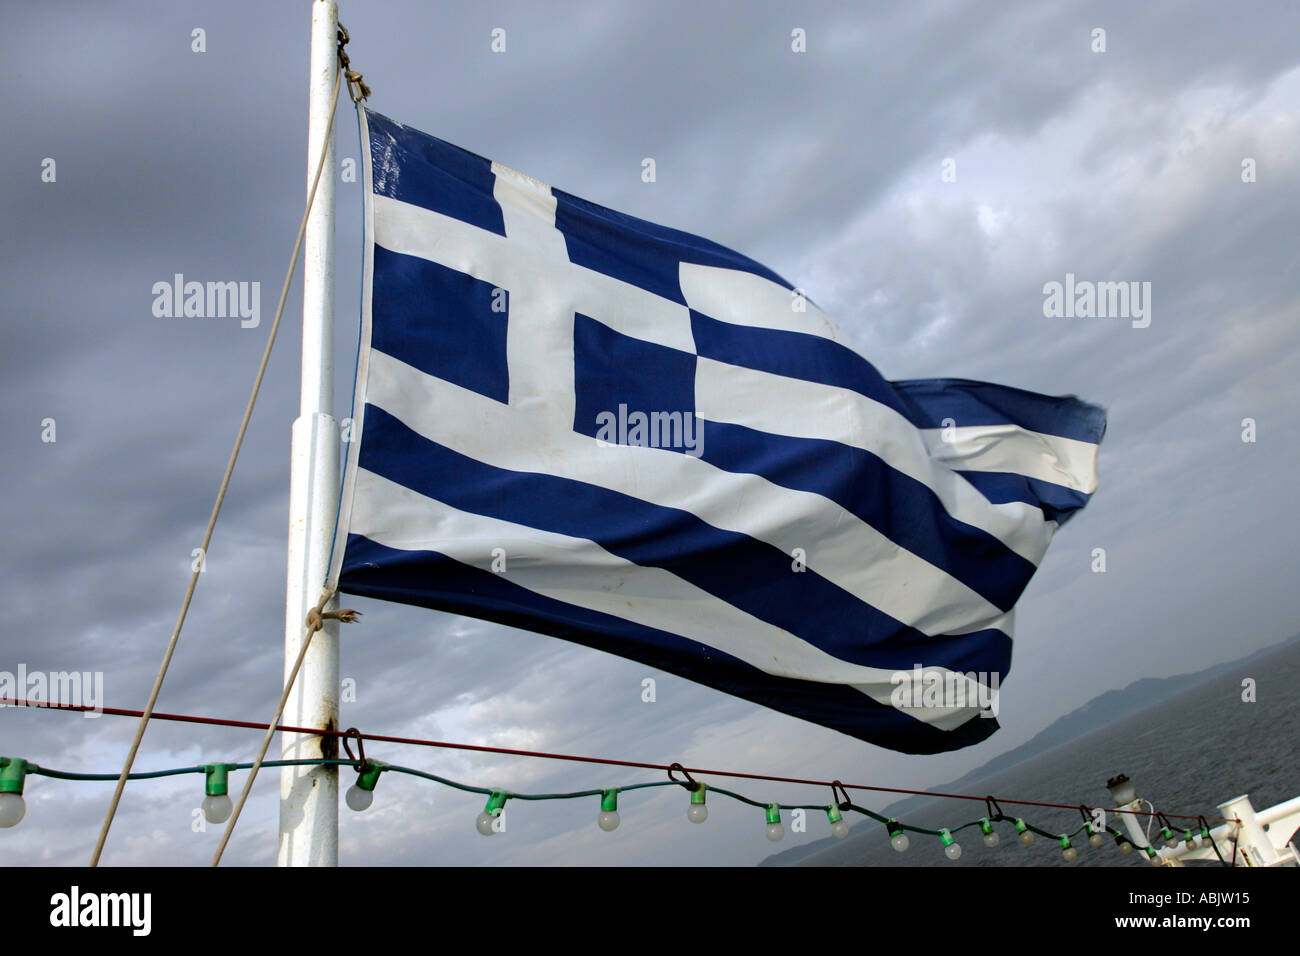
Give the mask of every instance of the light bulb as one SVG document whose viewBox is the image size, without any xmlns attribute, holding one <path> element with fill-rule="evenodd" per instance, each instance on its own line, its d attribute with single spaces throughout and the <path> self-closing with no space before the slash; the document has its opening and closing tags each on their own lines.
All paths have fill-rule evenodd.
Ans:
<svg viewBox="0 0 1300 956">
<path fill-rule="evenodd" d="M 690 792 L 690 802 L 687 814 L 688 820 L 693 823 L 702 823 L 707 819 L 708 813 L 706 802 L 707 785 L 696 782 Z"/>
<path fill-rule="evenodd" d="M 233 803 L 228 794 L 207 795 L 202 802 L 202 811 L 207 822 L 214 824 L 224 823 L 230 816 L 233 810 Z"/>
<path fill-rule="evenodd" d="M 891 819 L 884 824 L 889 835 L 892 848 L 897 852 L 904 852 L 908 849 L 909 843 L 909 839 L 901 825 L 897 820 Z"/>
<path fill-rule="evenodd" d="M 1031 846 L 1035 841 L 1035 835 L 1021 819 L 1015 819 L 1015 826 L 1018 833 L 1018 839 L 1026 847 Z"/>
<path fill-rule="evenodd" d="M 373 801 L 373 794 L 381 774 L 386 769 L 387 765 L 377 761 L 366 760 L 359 768 L 356 780 L 346 793 L 345 798 L 348 807 L 356 812 L 361 812 L 369 808 Z"/>
<path fill-rule="evenodd" d="M 781 823 L 779 803 L 771 803 L 766 806 L 765 811 L 766 826 L 765 835 L 768 840 L 774 842 L 781 840 L 784 834 L 784 829 Z"/>
<path fill-rule="evenodd" d="M 1131 854 L 1133 850 L 1132 844 L 1126 840 L 1121 840 L 1119 843 L 1120 852 L 1125 855 Z"/>
<path fill-rule="evenodd" d="M 834 805 L 827 805 L 826 811 L 832 835 L 837 839 L 841 839 L 848 836 L 850 829 L 849 824 L 844 820 L 842 815 L 838 806 Z"/>
<path fill-rule="evenodd" d="M 962 851 L 960 845 L 956 843 L 949 830 L 945 828 L 940 831 L 940 837 L 944 847 L 944 852 L 948 859 L 954 861 L 960 858 Z"/>
<path fill-rule="evenodd" d="M 349 808 L 357 812 L 361 812 L 369 808 L 373 801 L 373 791 L 364 789 L 355 783 L 346 792 L 346 802 Z"/>
<path fill-rule="evenodd" d="M 1060 844 L 1062 848 L 1062 855 L 1066 862 L 1073 862 L 1077 857 L 1077 850 L 1070 842 L 1067 836 L 1062 836 L 1060 840 Z"/>
<path fill-rule="evenodd" d="M 981 831 L 983 835 L 983 841 L 986 847 L 993 848 L 997 846 L 999 842 L 999 837 L 995 830 L 991 821 L 987 818 L 983 818 L 980 822 Z"/>
<path fill-rule="evenodd" d="M 598 816 L 598 825 L 601 830 L 608 832 L 615 830 L 619 826 L 620 820 L 619 815 L 617 811 L 602 810 Z"/>
<path fill-rule="evenodd" d="M 483 811 L 476 817 L 476 827 L 479 833 L 484 836 L 491 836 L 498 831 L 497 819 L 504 811 L 504 807 L 509 796 L 505 791 L 493 790 L 490 794 Z M 502 829 L 504 829 L 504 820 L 502 820 Z"/>
<path fill-rule="evenodd" d="M 21 821 L 25 814 L 25 802 L 21 794 L 13 792 L 0 792 L 0 828 L 6 828 L 13 827 Z"/>
<path fill-rule="evenodd" d="M 205 797 L 200 806 L 207 822 L 219 825 L 229 819 L 233 810 L 233 805 L 228 793 L 228 776 L 230 770 L 237 769 L 234 764 L 221 764 L 203 765 L 205 776 Z"/>
<path fill-rule="evenodd" d="M 1104 839 L 1101 833 L 1094 831 L 1089 835 L 1089 842 L 1091 846 L 1095 848 L 1103 846 Z"/>
</svg>

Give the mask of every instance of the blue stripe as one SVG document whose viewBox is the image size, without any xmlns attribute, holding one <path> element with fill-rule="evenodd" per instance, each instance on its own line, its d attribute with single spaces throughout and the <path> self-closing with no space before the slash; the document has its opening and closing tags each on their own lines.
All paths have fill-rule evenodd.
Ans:
<svg viewBox="0 0 1300 956">
<path fill-rule="evenodd" d="M 557 204 L 555 225 L 565 238 L 569 259 L 573 263 L 639 287 L 680 304 L 686 304 L 679 280 L 681 262 L 745 271 L 765 278 L 787 289 L 793 288 L 787 281 L 760 263 L 707 239 L 649 222 L 593 203 L 552 187 Z"/>
<path fill-rule="evenodd" d="M 494 196 L 495 177 L 490 161 L 437 138 L 400 124 L 367 109 L 372 170 L 372 188 L 374 193 L 419 206 L 505 236 L 503 212 Z"/>
<path fill-rule="evenodd" d="M 1074 396 L 1048 396 L 1006 386 L 961 379 L 927 379 L 891 382 L 910 421 L 919 428 L 942 428 L 944 418 L 950 418 L 959 426 L 1012 424 L 1038 432 L 1095 444 L 1101 441 L 1106 429 L 1106 412 L 1102 408 L 1083 401 Z"/>
<path fill-rule="evenodd" d="M 367 404 L 359 466 L 418 493 L 461 510 L 572 537 L 591 540 L 613 554 L 643 566 L 661 568 L 745 612 L 782 629 L 844 661 L 885 669 L 910 669 L 917 663 L 963 671 L 1007 672 L 1012 640 L 999 630 L 986 630 L 958 638 L 927 636 L 866 603 L 810 570 L 794 572 L 790 555 L 745 535 L 716 528 L 687 511 L 660 506 L 605 488 L 555 476 L 502 469 L 477 461 L 421 436 L 381 408 Z"/>
<path fill-rule="evenodd" d="M 373 247 L 372 347 L 419 370 L 506 404 L 509 397 L 509 375 L 507 355 L 508 311 L 494 310 L 493 305 L 508 306 L 508 293 L 474 277 L 423 258 L 393 252 L 377 244 Z"/>
<path fill-rule="evenodd" d="M 703 428 L 703 459 L 729 472 L 757 474 L 778 485 L 823 496 L 835 502 L 897 544 L 960 581 L 1003 611 L 1011 610 L 1037 568 L 988 532 L 951 517 L 930 487 L 894 469 L 870 452 L 833 441 L 776 435 L 733 424 L 699 421 L 696 426 Z"/>
<path fill-rule="evenodd" d="M 1064 486 L 1011 473 L 962 471 L 958 472 L 991 503 L 1022 502 L 1040 507 L 1046 518 L 1063 525 L 1079 510 L 1087 504 L 1091 496 Z"/>
<path fill-rule="evenodd" d="M 976 717 L 950 732 L 936 729 L 844 685 L 796 680 L 769 675 L 729 655 L 674 634 L 549 598 L 520 586 L 500 575 L 465 565 L 437 551 L 407 551 L 391 549 L 353 533 L 348 538 L 340 588 L 346 593 L 462 614 L 549 635 L 621 656 L 874 744 L 907 753 L 930 754 L 951 751 L 980 742 L 999 729 L 996 719 Z"/>
<path fill-rule="evenodd" d="M 802 332 L 770 329 L 727 323 L 694 310 L 690 313 L 697 352 L 700 357 L 769 373 L 851 390 L 905 414 L 904 410 L 890 385 L 870 363 L 855 351 L 831 339 Z"/>
<path fill-rule="evenodd" d="M 724 363 L 851 390 L 900 412 L 917 428 L 940 428 L 947 417 L 959 425 L 1011 424 L 1042 433 L 1098 444 L 1105 432 L 1106 412 L 1073 396 L 1047 396 L 1005 386 L 959 379 L 938 379 L 886 382 L 871 363 L 847 346 L 820 336 L 795 331 L 766 329 L 723 322 L 692 309 L 692 329 L 699 356 Z"/>
</svg>

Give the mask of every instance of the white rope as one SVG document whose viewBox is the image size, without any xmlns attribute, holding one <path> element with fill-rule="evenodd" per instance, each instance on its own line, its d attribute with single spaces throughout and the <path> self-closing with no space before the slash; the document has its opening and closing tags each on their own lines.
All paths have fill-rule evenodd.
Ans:
<svg viewBox="0 0 1300 956">
<path fill-rule="evenodd" d="M 288 698 L 314 634 L 322 628 L 324 619 L 336 619 L 348 623 L 353 622 L 360 612 L 348 609 L 323 612 L 324 607 L 335 593 L 333 588 L 325 587 L 315 607 L 307 614 L 306 629 L 297 658 L 285 683 L 275 714 L 271 719 L 257 756 L 210 864 L 213 868 L 218 865 L 251 790 L 287 703 Z"/>
<path fill-rule="evenodd" d="M 302 221 L 299 228 L 266 345 L 243 417 L 204 535 L 200 554 L 205 558 L 263 380 L 277 335 L 293 274 L 297 263 L 309 216 L 323 169 L 331 137 L 342 72 L 337 71 L 335 81 L 330 118 Z M 89 865 L 97 867 L 124 789 L 178 642 L 203 565 L 200 560 L 195 566 L 176 622 L 126 760 L 120 775 Z M 292 682 L 292 676 L 285 689 L 286 697 Z M 311 636 L 303 644 L 304 653 Z"/>
</svg>

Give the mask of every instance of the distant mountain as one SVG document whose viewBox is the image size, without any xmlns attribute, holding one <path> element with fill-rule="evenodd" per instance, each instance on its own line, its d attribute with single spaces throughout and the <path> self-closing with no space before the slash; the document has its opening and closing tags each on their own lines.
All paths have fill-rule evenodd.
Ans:
<svg viewBox="0 0 1300 956">
<path fill-rule="evenodd" d="M 970 785 L 1138 712 L 1161 703 L 1189 689 L 1260 658 L 1271 655 L 1299 639 L 1297 635 L 1240 659 L 1219 664 L 1198 672 L 1161 678 L 1143 678 L 1120 690 L 1107 691 L 1070 713 L 1060 718 L 1027 742 L 993 758 L 982 766 L 946 784 L 936 786 L 930 789 L 952 792 L 975 788 Z M 822 851 L 835 843 L 835 838 L 827 837 L 768 856 L 759 866 L 783 866 L 793 864 Z M 881 812 L 885 816 L 898 817 L 904 815 L 929 801 L 929 797 L 913 796 L 892 804 Z"/>
</svg>

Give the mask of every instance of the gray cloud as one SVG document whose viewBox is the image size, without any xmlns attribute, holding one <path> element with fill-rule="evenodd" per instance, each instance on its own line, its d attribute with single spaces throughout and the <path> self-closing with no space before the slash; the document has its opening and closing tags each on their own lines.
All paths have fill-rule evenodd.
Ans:
<svg viewBox="0 0 1300 956">
<path fill-rule="evenodd" d="M 367 75 L 375 109 L 596 201 L 707 236 L 756 257 L 804 288 L 889 377 L 966 376 L 1090 398 L 1111 410 L 1098 497 L 1059 537 L 1019 609 L 1017 659 L 1002 698 L 1002 733 L 966 752 L 924 759 L 885 752 L 605 654 L 453 616 L 357 600 L 366 623 L 343 630 L 343 674 L 358 681 L 342 720 L 370 731 L 911 786 L 940 784 L 1012 746 L 1095 694 L 1140 678 L 1239 656 L 1295 632 L 1297 405 L 1297 94 L 1296 11 L 1274 5 L 911 3 L 868 13 L 855 4 L 502 4 L 490 8 L 344 2 L 354 64 Z M 75 8 L 30 5 L 7 12 L 0 201 L 5 347 L 1 352 L 5 624 L 0 668 L 103 670 L 109 705 L 142 706 L 171 626 L 262 347 L 305 192 L 307 14 L 297 5 L 139 3 Z M 266 720 L 277 698 L 281 669 L 289 426 L 297 412 L 298 285 L 160 709 Z M 754 863 L 769 852 L 757 811 L 718 801 L 706 826 L 686 830 L 684 796 L 672 790 L 627 794 L 617 834 L 595 830 L 596 801 L 511 805 L 509 836 L 485 841 L 471 830 L 482 799 L 389 775 L 367 814 L 341 813 L 344 863 Z M 104 859 L 120 864 L 205 864 L 218 835 L 190 828 L 201 793 L 197 777 L 136 784 L 129 790 Z M 27 820 L 0 838 L 3 863 L 84 864 L 112 785 L 31 782 Z M 117 771 L 132 733 L 128 719 L 0 710 L 0 750 L 64 770 Z M 423 749 L 379 748 L 375 756 L 486 786 L 555 791 L 653 779 L 653 774 Z M 1065 275 L 1152 282 L 1153 324 L 1044 318 L 1042 285 Z M 263 325 L 241 330 L 236 320 L 154 318 L 150 288 L 178 272 L 199 280 L 260 281 Z M 338 184 L 338 408 L 350 394 L 360 251 L 360 185 Z M 257 733 L 154 723 L 138 765 L 141 769 L 253 757 Z M 277 774 L 267 771 L 226 858 L 233 863 L 273 863 Z M 739 786 L 763 799 L 823 799 L 797 787 Z M 339 156 L 357 157 L 355 121 L 340 108 Z M 507 28 L 508 54 L 487 52 L 492 27 Z M 1089 573 L 1092 548 L 1107 548 L 1109 572 Z M 808 30 L 808 54 L 789 52 L 793 27 Z M 208 53 L 190 52 L 190 29 L 206 28 Z M 1242 418 L 1258 420 L 1259 442 L 1239 441 Z M 1258 183 L 1240 182 L 1241 159 L 1258 160 Z M 42 158 L 57 159 L 58 183 L 39 181 Z M 1089 51 L 1090 30 L 1107 29 L 1107 53 Z M 44 417 L 58 420 L 58 443 L 39 441 Z M 658 183 L 639 180 L 644 156 L 657 159 Z M 640 701 L 645 676 L 658 678 L 657 703 Z M 957 183 L 939 180 L 946 157 L 957 160 Z"/>
</svg>

